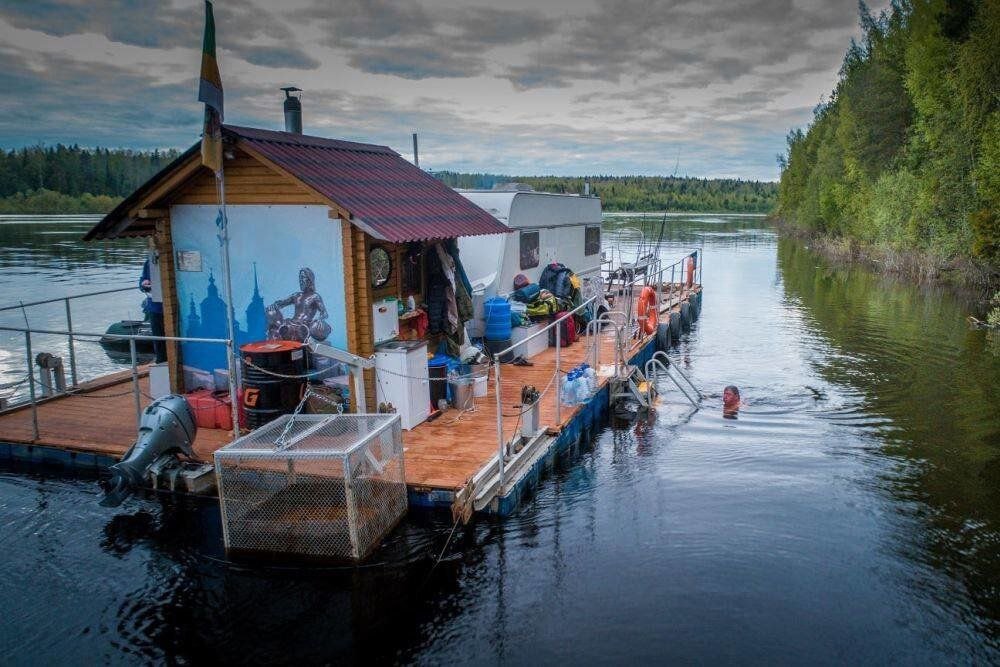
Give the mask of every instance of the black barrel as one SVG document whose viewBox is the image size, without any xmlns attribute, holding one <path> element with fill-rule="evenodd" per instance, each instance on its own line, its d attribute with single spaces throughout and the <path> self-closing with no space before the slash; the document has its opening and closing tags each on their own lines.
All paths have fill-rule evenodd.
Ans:
<svg viewBox="0 0 1000 667">
<path fill-rule="evenodd" d="M 308 370 L 307 350 L 301 342 L 276 340 L 249 343 L 241 347 L 243 378 L 243 404 L 248 427 L 254 429 L 264 425 L 281 415 L 292 413 L 303 397 L 307 378 L 281 376 L 304 376 Z"/>
<path fill-rule="evenodd" d="M 430 385 L 429 390 L 432 410 L 438 410 L 439 401 L 447 399 L 447 379 L 448 373 L 447 358 L 439 355 L 430 360 L 428 364 L 429 380 Z"/>
</svg>

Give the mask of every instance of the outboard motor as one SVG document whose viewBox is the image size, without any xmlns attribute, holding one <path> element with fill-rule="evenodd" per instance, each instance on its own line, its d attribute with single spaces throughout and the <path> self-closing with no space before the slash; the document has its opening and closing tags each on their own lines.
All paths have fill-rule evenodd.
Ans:
<svg viewBox="0 0 1000 667">
<path fill-rule="evenodd" d="M 100 504 L 109 507 L 117 507 L 142 484 L 148 467 L 163 455 L 181 452 L 192 458 L 194 454 L 192 447 L 197 429 L 195 418 L 187 401 L 183 396 L 172 394 L 153 401 L 142 413 L 137 439 L 121 461 L 110 468 L 112 476 L 105 486 L 105 495 Z"/>
</svg>

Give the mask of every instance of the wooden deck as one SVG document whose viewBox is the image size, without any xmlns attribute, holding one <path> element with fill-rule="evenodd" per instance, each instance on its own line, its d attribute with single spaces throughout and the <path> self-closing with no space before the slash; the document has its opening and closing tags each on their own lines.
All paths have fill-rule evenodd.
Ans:
<svg viewBox="0 0 1000 667">
<path fill-rule="evenodd" d="M 125 371 L 83 386 L 75 393 L 46 400 L 38 405 L 39 439 L 33 440 L 31 409 L 25 406 L 0 414 L 0 442 L 32 445 L 122 457 L 134 440 L 137 430 L 130 372 Z M 418 490 L 458 491 L 495 456 L 498 449 L 494 374 L 490 372 L 487 396 L 475 399 L 475 410 L 462 412 L 452 409 L 433 420 L 403 433 L 407 485 Z M 531 359 L 533 366 L 502 365 L 502 411 L 506 415 L 517 415 L 522 385 L 534 385 L 540 392 L 546 389 L 555 372 L 555 348 L 549 348 Z M 540 423 L 557 431 L 571 420 L 582 406 L 561 406 L 561 424 L 554 427 L 558 386 L 554 381 L 541 400 Z M 199 429 L 194 448 L 198 460 L 211 462 L 214 451 L 232 441 L 232 431 Z M 583 361 L 592 362 L 593 341 L 582 335 L 574 344 L 561 350 L 561 369 L 565 372 Z M 598 337 L 601 345 L 600 360 L 602 366 L 614 363 L 614 336 L 609 332 Z M 519 426 L 516 416 L 503 419 L 505 438 L 510 438 Z M 649 337 L 632 341 L 629 356 L 648 341 Z M 139 382 L 143 394 L 148 393 L 148 380 L 144 373 Z M 144 394 L 140 403 L 144 406 L 150 402 Z M 607 377 L 599 377 L 601 386 L 607 383 Z"/>
</svg>

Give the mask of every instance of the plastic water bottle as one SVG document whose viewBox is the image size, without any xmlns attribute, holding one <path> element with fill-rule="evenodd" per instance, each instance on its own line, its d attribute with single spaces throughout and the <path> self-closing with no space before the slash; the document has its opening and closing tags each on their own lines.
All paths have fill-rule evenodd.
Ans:
<svg viewBox="0 0 1000 667">
<path fill-rule="evenodd" d="M 576 400 L 575 385 L 576 377 L 575 370 L 571 370 L 564 379 L 561 391 L 561 399 L 563 404 L 570 405 L 575 404 Z"/>
<path fill-rule="evenodd" d="M 597 390 L 597 380 L 596 371 L 588 365 L 585 369 L 585 376 L 587 381 L 589 396 L 593 396 Z"/>
</svg>

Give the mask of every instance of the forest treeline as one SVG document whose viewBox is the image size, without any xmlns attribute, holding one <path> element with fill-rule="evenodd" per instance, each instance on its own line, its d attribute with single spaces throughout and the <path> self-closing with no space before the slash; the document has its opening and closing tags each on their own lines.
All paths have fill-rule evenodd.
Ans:
<svg viewBox="0 0 1000 667">
<path fill-rule="evenodd" d="M 35 146 L 0 152 L 0 213 L 104 213 L 180 154 L 174 150 L 135 151 L 126 149 L 86 148 L 58 144 L 54 146 Z"/>
<path fill-rule="evenodd" d="M 151 176 L 177 157 L 178 151 L 140 151 L 56 145 L 31 147 L 0 152 L 0 213 L 105 213 Z M 608 176 L 574 177 L 547 176 L 519 177 L 483 173 L 475 174 L 440 171 L 432 174 L 451 187 L 489 189 L 498 184 L 517 182 L 527 184 L 540 191 L 566 193 L 583 193 L 585 181 L 591 183 L 591 192 L 601 197 L 606 211 L 706 211 L 771 212 L 777 200 L 777 183 L 729 179 L 707 179 L 645 176 L 613 177 Z"/>
<path fill-rule="evenodd" d="M 887 10 L 875 16 L 861 3 L 862 37 L 847 50 L 837 83 L 828 100 L 818 105 L 808 130 L 789 133 L 787 154 L 778 157 L 781 168 L 777 214 L 787 223 L 807 231 L 877 249 L 910 251 L 944 260 L 973 257 L 995 265 L 1000 259 L 1000 0 L 894 0 Z"/>
<path fill-rule="evenodd" d="M 539 191 L 578 194 L 584 192 L 584 183 L 590 183 L 591 193 L 600 196 L 605 211 L 643 211 L 752 212 L 765 213 L 773 210 L 777 200 L 777 183 L 735 179 L 702 179 L 685 177 L 631 176 L 620 177 L 604 176 L 563 177 L 559 176 L 511 176 L 483 173 L 459 173 L 447 171 L 439 171 L 432 174 L 451 187 L 474 189 L 490 189 L 506 183 L 523 183 Z"/>
</svg>

